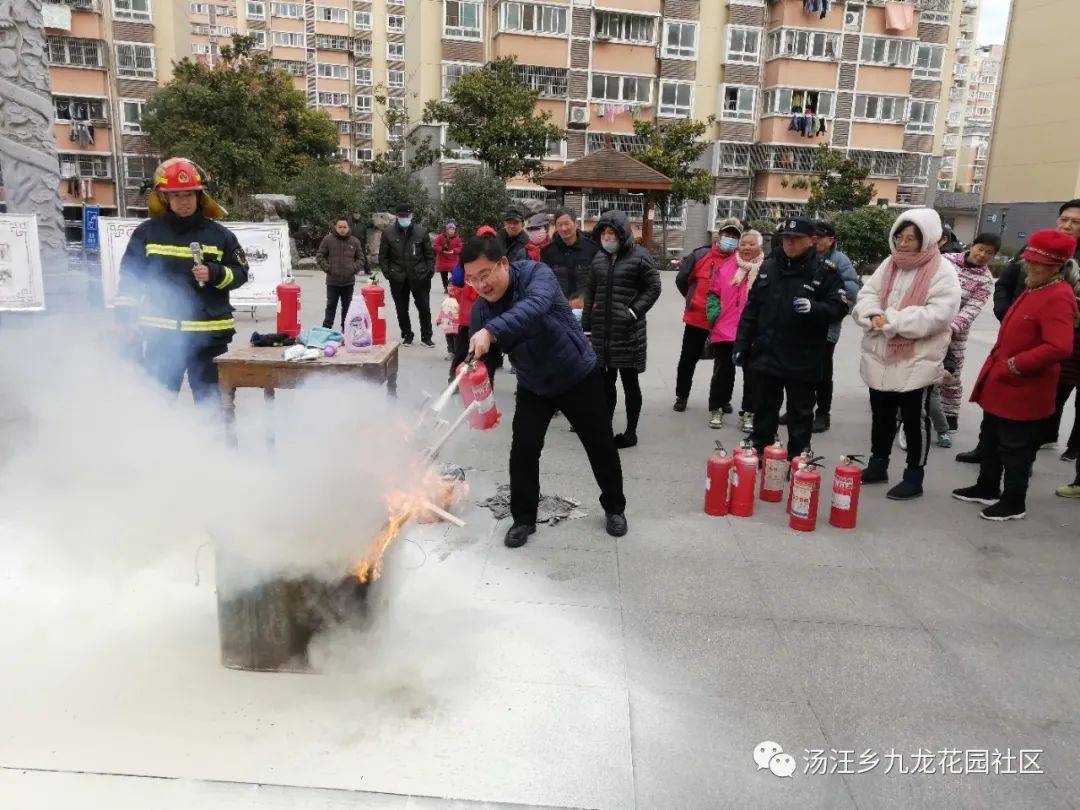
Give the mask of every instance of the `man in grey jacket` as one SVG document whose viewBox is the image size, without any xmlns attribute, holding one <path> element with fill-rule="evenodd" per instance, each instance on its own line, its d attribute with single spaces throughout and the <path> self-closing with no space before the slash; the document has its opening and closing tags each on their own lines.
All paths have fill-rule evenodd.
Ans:
<svg viewBox="0 0 1080 810">
<path fill-rule="evenodd" d="M 833 268 L 840 277 L 845 292 L 849 301 L 856 302 L 861 284 L 859 277 L 849 257 L 836 248 L 836 233 L 834 224 L 824 221 L 816 221 L 815 226 L 818 252 L 827 264 Z M 829 430 L 831 423 L 831 408 L 833 396 L 833 357 L 841 333 L 842 321 L 838 321 L 831 324 L 828 331 L 823 363 L 823 374 L 821 382 L 816 387 L 816 413 L 812 428 L 812 433 L 821 433 Z"/>
<path fill-rule="evenodd" d="M 434 254 L 432 242 L 426 229 L 419 223 L 414 221 L 412 206 L 402 205 L 397 207 L 397 217 L 382 234 L 379 251 L 379 267 L 390 283 L 391 293 L 395 305 L 403 346 L 411 346 L 414 338 L 409 310 L 410 293 L 417 309 L 421 335 L 421 343 L 428 348 L 434 348 L 430 303 L 431 280 L 434 273 Z"/>
</svg>

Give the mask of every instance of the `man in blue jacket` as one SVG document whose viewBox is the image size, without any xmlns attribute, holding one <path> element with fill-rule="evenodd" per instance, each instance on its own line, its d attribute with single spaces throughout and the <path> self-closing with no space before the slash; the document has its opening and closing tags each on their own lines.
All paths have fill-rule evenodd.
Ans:
<svg viewBox="0 0 1080 810">
<path fill-rule="evenodd" d="M 497 237 L 473 237 L 464 247 L 460 258 L 466 283 L 475 289 L 479 296 L 472 310 L 470 350 L 479 360 L 496 346 L 509 355 L 516 369 L 518 383 L 510 459 L 511 514 L 514 521 L 503 542 L 510 548 L 521 547 L 534 532 L 540 493 L 539 462 L 549 424 L 557 409 L 565 415 L 585 449 L 601 493 L 600 502 L 606 514 L 606 531 L 617 538 L 627 532 L 620 460 L 613 436 L 602 373 L 589 341 L 576 320 L 552 270 L 545 264 L 529 260 L 509 261 Z"/>
<path fill-rule="evenodd" d="M 850 302 L 856 301 L 862 283 L 850 258 L 836 247 L 836 232 L 834 224 L 824 221 L 816 221 L 815 225 L 818 252 L 824 260 L 840 277 L 846 296 Z M 829 326 L 824 356 L 822 381 L 816 387 L 816 413 L 812 428 L 812 433 L 820 433 L 829 430 L 831 426 L 831 408 L 833 397 L 833 358 L 840 335 L 843 321 L 836 321 Z"/>
</svg>

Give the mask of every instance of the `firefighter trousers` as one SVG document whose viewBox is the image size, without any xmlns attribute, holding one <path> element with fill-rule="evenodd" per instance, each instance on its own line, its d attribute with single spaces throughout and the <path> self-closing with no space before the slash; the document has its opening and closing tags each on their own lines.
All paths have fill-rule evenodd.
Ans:
<svg viewBox="0 0 1080 810">
<path fill-rule="evenodd" d="M 201 343 L 195 341 L 188 335 L 176 332 L 161 333 L 147 336 L 143 359 L 145 367 L 164 388 L 178 394 L 186 374 L 196 404 L 214 404 L 219 402 L 218 371 L 214 358 L 226 352 L 228 347 L 227 342 Z"/>
</svg>

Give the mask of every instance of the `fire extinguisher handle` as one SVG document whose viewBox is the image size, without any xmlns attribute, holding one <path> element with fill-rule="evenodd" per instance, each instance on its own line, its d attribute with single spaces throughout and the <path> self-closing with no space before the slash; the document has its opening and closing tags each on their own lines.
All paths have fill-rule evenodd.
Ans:
<svg viewBox="0 0 1080 810">
<path fill-rule="evenodd" d="M 726 450 L 723 445 L 721 440 L 715 440 L 715 448 L 717 453 L 725 452 Z"/>
<path fill-rule="evenodd" d="M 821 467 L 821 463 L 824 459 L 824 456 L 815 456 L 809 460 L 806 464 L 807 467 Z"/>
<path fill-rule="evenodd" d="M 845 457 L 851 462 L 859 464 L 865 464 L 864 456 L 857 454 L 845 454 Z"/>
</svg>

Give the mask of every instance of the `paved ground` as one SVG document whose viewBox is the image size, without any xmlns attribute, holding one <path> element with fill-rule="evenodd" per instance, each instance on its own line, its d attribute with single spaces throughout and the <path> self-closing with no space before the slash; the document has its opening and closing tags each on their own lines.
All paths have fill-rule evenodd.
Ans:
<svg viewBox="0 0 1080 810">
<path fill-rule="evenodd" d="M 156 565 L 118 586 L 80 593 L 65 582 L 26 584 L 0 572 L 6 658 L 0 729 L 0 806 L 410 808 L 535 806 L 608 808 L 829 807 L 1080 807 L 1080 511 L 1051 493 L 1072 471 L 1051 451 L 1040 452 L 1026 522 L 991 526 L 948 496 L 949 488 L 973 481 L 973 469 L 954 463 L 953 452 L 932 451 L 925 498 L 915 503 L 890 503 L 879 488 L 865 492 L 857 531 L 790 532 L 779 507 L 760 503 L 752 519 L 710 518 L 702 513 L 704 466 L 713 439 L 739 440 L 735 427 L 711 432 L 705 425 L 706 366 L 702 364 L 688 412 L 670 411 L 680 324 L 672 275 L 665 274 L 663 296 L 649 319 L 650 348 L 640 446 L 623 453 L 631 532 L 617 542 L 603 534 L 594 486 L 577 439 L 555 420 L 543 463 L 543 490 L 582 498 L 590 517 L 541 531 L 521 550 L 507 550 L 487 512 L 466 511 L 467 529 L 415 529 L 393 551 L 375 601 L 396 617 L 390 637 L 329 640 L 328 656 L 349 649 L 357 660 L 318 676 L 236 673 L 217 666 L 214 594 L 204 559 L 199 586 L 192 585 L 191 560 Z M 815 447 L 829 458 L 868 447 L 868 405 L 857 371 L 855 332 L 848 323 L 837 355 L 838 385 L 833 428 Z M 472 467 L 473 495 L 483 498 L 505 475 L 513 397 L 505 374 L 495 385 L 505 424 L 457 448 L 454 460 Z M 442 352 L 415 346 L 402 354 L 402 404 L 444 379 Z M 795 775 L 787 780 L 755 766 L 753 751 L 761 741 L 774 741 L 794 757 Z M 966 376 L 972 378 L 996 331 L 991 315 L 977 322 Z M 114 617 L 112 631 L 73 638 L 64 625 L 77 616 Z M 304 313 L 312 317 L 323 305 L 317 279 L 305 279 Z M 957 447 L 973 445 L 979 412 L 967 408 Z M 1020 774 L 1019 749 L 1038 749 L 1040 774 Z M 989 774 L 975 773 L 980 749 L 987 752 Z"/>
</svg>

